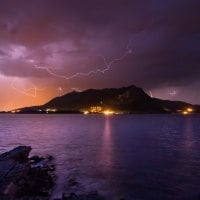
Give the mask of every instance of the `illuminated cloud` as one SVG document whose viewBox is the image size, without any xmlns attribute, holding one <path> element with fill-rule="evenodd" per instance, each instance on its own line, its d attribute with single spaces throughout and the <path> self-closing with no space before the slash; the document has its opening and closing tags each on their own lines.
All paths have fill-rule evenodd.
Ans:
<svg viewBox="0 0 200 200">
<path fill-rule="evenodd" d="M 28 79 L 30 83 L 27 88 L 32 84 L 41 86 L 42 84 L 47 89 L 40 95 L 47 95 L 42 98 L 44 101 L 51 97 L 58 95 L 58 88 L 63 87 L 63 93 L 68 91 L 72 88 L 86 89 L 92 87 L 100 88 L 107 87 L 116 87 L 134 84 L 144 87 L 146 91 L 150 91 L 160 97 L 174 98 L 186 100 L 192 102 L 200 102 L 200 96 L 193 98 L 193 95 L 186 92 L 185 96 L 180 91 L 175 95 L 170 95 L 166 88 L 176 89 L 178 92 L 181 88 L 194 86 L 193 93 L 198 89 L 200 72 L 200 28 L 199 24 L 200 14 L 200 4 L 199 0 L 175 0 L 163 1 L 159 0 L 147 1 L 139 0 L 99 1 L 87 0 L 83 2 L 79 0 L 67 1 L 69 0 L 36 0 L 32 1 L 22 0 L 1 0 L 0 5 L 0 74 L 11 79 L 19 78 L 22 82 Z M 70 77 L 78 73 L 86 74 L 92 71 L 102 70 L 106 67 L 105 60 L 109 63 L 114 59 L 126 54 L 127 46 L 130 40 L 132 41 L 130 47 L 131 53 L 117 62 L 113 63 L 112 67 L 104 73 L 91 73 L 90 76 L 75 76 L 73 80 L 68 80 L 54 76 L 45 69 L 46 67 L 56 74 L 66 77 Z M 43 103 L 36 99 L 34 104 L 38 104 Z M 163 87 L 166 92 L 162 93 Z M 44 67 L 39 69 L 36 66 Z"/>
</svg>

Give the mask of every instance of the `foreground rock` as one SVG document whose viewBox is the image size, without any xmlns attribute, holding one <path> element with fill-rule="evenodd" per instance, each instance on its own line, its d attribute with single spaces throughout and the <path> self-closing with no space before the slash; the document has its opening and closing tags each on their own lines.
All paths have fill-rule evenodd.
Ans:
<svg viewBox="0 0 200 200">
<path fill-rule="evenodd" d="M 28 157 L 32 147 L 24 146 L 20 146 L 8 152 L 4 153 L 0 156 L 0 200 L 11 200 L 15 199 L 26 200 L 45 200 L 49 199 L 54 183 L 54 176 L 53 172 L 55 167 L 51 164 L 51 159 L 47 158 L 43 158 L 36 156 L 29 159 Z"/>
<path fill-rule="evenodd" d="M 54 185 L 55 179 L 54 170 L 55 172 L 55 166 L 52 164 L 53 158 L 52 156 L 47 156 L 46 158 L 38 156 L 33 156 L 29 158 L 29 154 L 31 150 L 31 147 L 25 146 L 20 146 L 8 152 L 4 153 L 0 155 L 0 200 L 46 200 L 50 199 L 51 193 Z M 60 194 L 60 198 L 56 200 L 104 200 L 104 198 L 97 193 L 99 192 L 92 192 L 88 193 L 80 194 L 80 192 L 75 193 L 71 192 Z M 73 178 L 68 179 L 68 189 L 73 188 L 78 188 L 79 182 Z"/>
<path fill-rule="evenodd" d="M 91 192 L 87 194 L 78 194 L 80 195 L 73 193 L 68 194 L 64 194 L 63 193 L 62 198 L 61 200 L 106 200 L 96 192 Z"/>
<path fill-rule="evenodd" d="M 91 192 L 87 194 L 79 194 L 79 195 L 74 193 L 66 194 L 63 193 L 62 198 L 61 200 L 105 200 L 103 197 L 98 194 L 98 192 Z"/>
</svg>

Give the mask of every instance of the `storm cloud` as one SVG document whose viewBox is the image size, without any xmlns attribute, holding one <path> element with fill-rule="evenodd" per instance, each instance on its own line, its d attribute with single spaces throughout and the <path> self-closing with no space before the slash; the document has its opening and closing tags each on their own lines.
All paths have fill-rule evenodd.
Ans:
<svg viewBox="0 0 200 200">
<path fill-rule="evenodd" d="M 166 97 L 160 91 L 164 88 L 173 88 L 177 89 L 194 85 L 193 89 L 195 92 L 198 88 L 200 77 L 200 58 L 199 54 L 200 50 L 200 0 L 171 0 L 167 1 L 157 0 L 145 1 L 147 0 L 122 0 L 98 1 L 87 0 L 83 1 L 77 0 L 36 0 L 32 1 L 22 0 L 0 0 L 0 71 L 1 75 L 11 78 L 20 78 L 29 79 L 33 82 L 42 82 L 47 79 L 50 87 L 61 85 L 67 89 L 74 87 L 85 89 L 92 87 L 100 88 L 107 87 L 116 87 L 135 84 L 145 88 L 146 90 L 159 91 L 158 97 Z M 55 76 L 48 72 L 47 68 L 55 74 L 70 77 L 78 73 L 86 74 L 91 71 L 96 71 L 88 76 L 84 75 L 76 76 L 69 80 L 61 77 Z M 181 94 L 180 98 L 192 102 L 196 101 Z M 103 70 L 108 67 L 109 63 L 112 63 L 107 70 L 103 73 L 98 72 L 98 69 Z M 48 87 L 47 83 L 44 87 Z"/>
</svg>

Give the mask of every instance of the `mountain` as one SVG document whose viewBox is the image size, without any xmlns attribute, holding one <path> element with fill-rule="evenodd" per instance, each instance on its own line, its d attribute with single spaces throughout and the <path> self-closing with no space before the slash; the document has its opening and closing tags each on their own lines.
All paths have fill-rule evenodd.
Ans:
<svg viewBox="0 0 200 200">
<path fill-rule="evenodd" d="M 152 98 L 144 92 L 142 88 L 139 88 L 133 85 L 132 86 L 124 87 L 116 89 L 117 88 L 96 89 L 92 89 L 86 90 L 82 92 L 78 92 L 74 91 L 63 96 L 57 97 L 51 100 L 44 105 L 25 108 L 19 109 L 19 113 L 34 112 L 56 112 L 63 113 L 61 112 L 73 113 L 86 111 L 93 112 L 101 112 L 104 110 L 113 110 L 117 112 L 130 113 L 175 113 L 185 111 L 183 110 L 189 107 L 199 111 L 200 110 L 200 106 L 196 105 L 192 105 L 188 103 L 177 101 L 162 100 L 160 99 Z"/>
</svg>

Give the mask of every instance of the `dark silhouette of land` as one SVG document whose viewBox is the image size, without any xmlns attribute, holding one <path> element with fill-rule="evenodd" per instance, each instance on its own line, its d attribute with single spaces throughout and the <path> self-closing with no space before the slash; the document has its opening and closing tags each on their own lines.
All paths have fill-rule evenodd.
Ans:
<svg viewBox="0 0 200 200">
<path fill-rule="evenodd" d="M 133 113 L 183 113 L 183 112 L 187 113 L 187 109 L 190 108 L 190 113 L 200 113 L 200 105 L 194 105 L 184 102 L 179 101 L 175 101 L 163 100 L 155 98 L 151 98 L 148 94 L 145 93 L 143 89 L 132 85 L 133 86 L 124 87 L 116 89 L 117 88 L 95 89 L 89 89 L 82 92 L 78 92 L 74 91 L 65 95 L 55 98 L 43 105 L 39 106 L 28 107 L 19 109 L 13 111 L 13 113 L 49 113 L 47 114 L 56 113 L 60 114 L 65 113 L 70 114 L 70 113 L 74 114 L 78 113 L 78 114 L 86 112 L 89 113 L 102 113 L 106 110 L 111 110 L 115 113 L 123 114 L 126 113 L 132 114 Z"/>
</svg>

